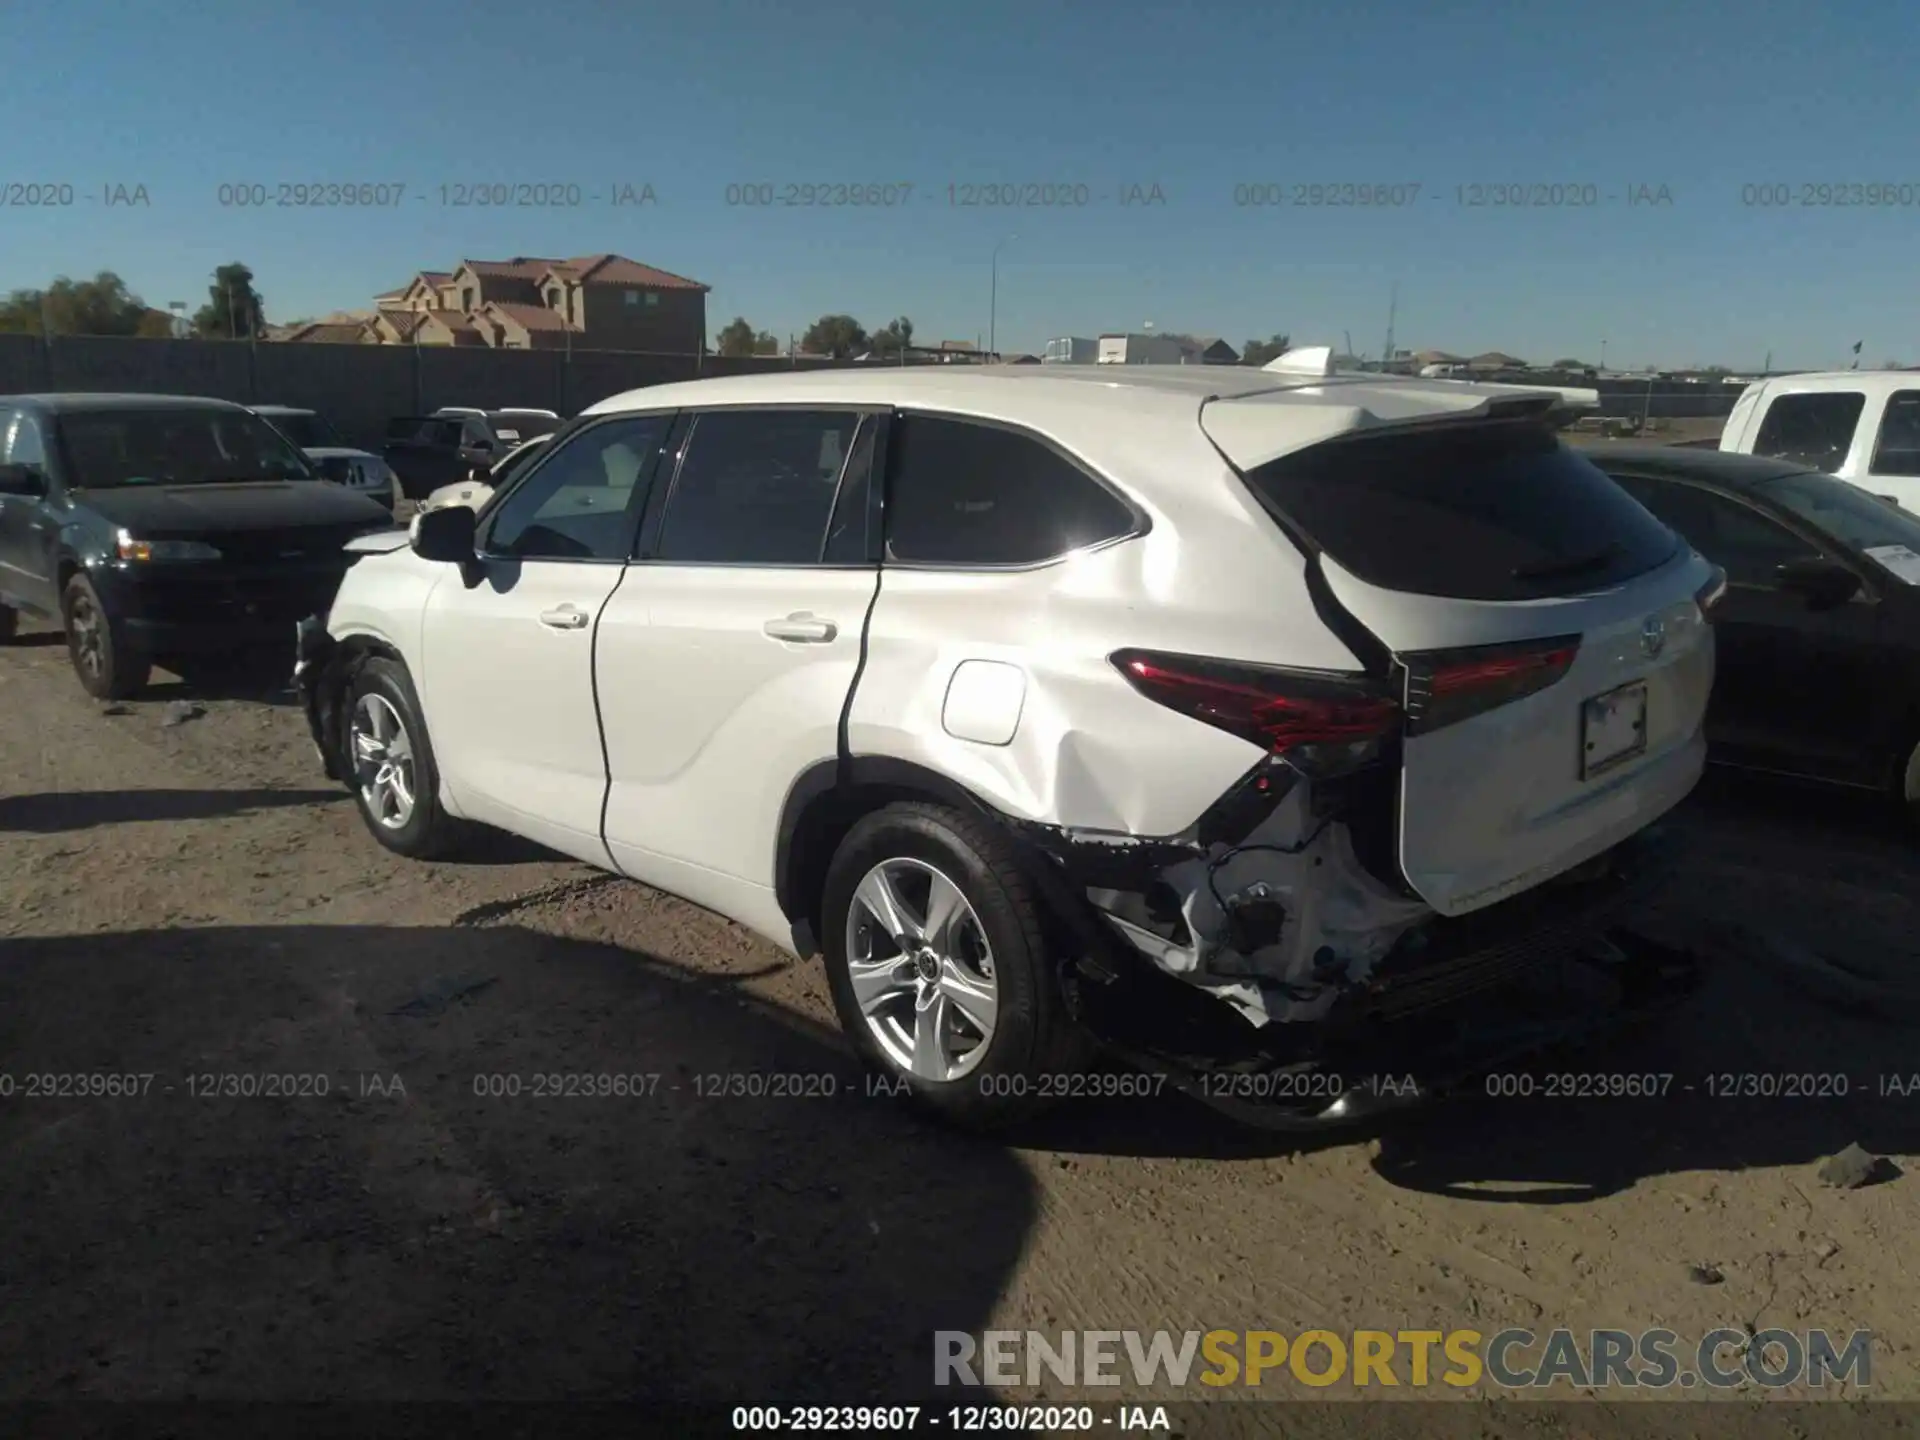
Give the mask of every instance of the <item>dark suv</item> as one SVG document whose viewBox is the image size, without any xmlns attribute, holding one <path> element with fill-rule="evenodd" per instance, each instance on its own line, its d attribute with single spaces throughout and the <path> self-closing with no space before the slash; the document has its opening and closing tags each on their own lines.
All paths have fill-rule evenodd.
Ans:
<svg viewBox="0 0 1920 1440">
<path fill-rule="evenodd" d="M 466 480 L 474 471 L 486 472 L 493 463 L 524 441 L 557 431 L 564 422 L 551 411 L 528 409 L 479 410 L 448 407 L 424 417 L 400 417 L 389 422 L 383 458 L 398 477 L 405 498 L 420 500 L 440 487 Z"/>
<path fill-rule="evenodd" d="M 75 394 L 0 396 L 0 640 L 11 639 L 22 613 L 61 621 L 76 672 L 89 694 L 124 699 L 143 689 L 156 659 L 173 668 L 186 657 L 236 653 L 291 642 L 297 620 L 330 603 L 349 560 L 342 547 L 355 536 L 392 527 L 392 517 L 373 500 L 321 479 L 305 456 L 270 424 L 240 405 L 214 399 L 151 395 Z"/>
</svg>

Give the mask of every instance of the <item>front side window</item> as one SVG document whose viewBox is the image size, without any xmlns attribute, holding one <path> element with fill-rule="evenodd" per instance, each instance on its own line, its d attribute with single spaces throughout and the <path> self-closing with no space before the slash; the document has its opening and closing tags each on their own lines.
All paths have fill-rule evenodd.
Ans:
<svg viewBox="0 0 1920 1440">
<path fill-rule="evenodd" d="M 697 416 L 668 502 L 656 554 L 659 559 L 684 563 L 795 566 L 819 563 L 841 478 L 861 420 L 859 412 L 798 410 L 710 411 Z"/>
<path fill-rule="evenodd" d="M 314 479 L 314 471 L 301 453 L 271 425 L 251 412 L 181 408 L 75 411 L 63 415 L 56 422 L 67 474 L 74 488 L 113 488 L 136 485 L 221 483 Z"/>
<path fill-rule="evenodd" d="M 1894 393 L 1888 400 L 1883 416 L 1870 467 L 1870 474 L 1920 478 L 1920 391 L 1908 390 Z"/>
<path fill-rule="evenodd" d="M 891 475 L 886 508 L 886 557 L 890 562 L 985 568 L 1039 564 L 1133 532 L 1137 519 L 1124 501 L 1067 457 L 1035 437 L 997 426 L 947 417 L 908 415 L 898 418 L 889 437 Z"/>
<path fill-rule="evenodd" d="M 1637 499 L 1684 538 L 1695 550 L 1722 568 L 1732 583 L 1766 587 L 1776 586 L 1778 566 L 1791 561 L 1819 558 L 1819 551 L 1780 524 L 1754 508 L 1702 488 L 1681 483 L 1635 478 L 1621 482 Z"/>
<path fill-rule="evenodd" d="M 522 560 L 625 561 L 630 554 L 645 496 L 645 482 L 652 458 L 665 438 L 671 415 L 624 417 L 584 429 L 560 445 L 514 489 L 492 507 L 482 548 L 491 555 Z"/>
<path fill-rule="evenodd" d="M 1865 394 L 1853 391 L 1788 394 L 1776 397 L 1765 414 L 1753 447 L 1754 455 L 1782 459 L 1828 472 L 1837 471 L 1844 463 L 1851 448 L 1854 433 L 1865 404 Z"/>
<path fill-rule="evenodd" d="M 11 440 L 6 449 L 5 458 L 7 463 L 27 465 L 43 471 L 46 467 L 46 452 L 38 421 L 32 414 L 20 412 L 14 422 Z M 0 420 L 0 435 L 5 433 L 5 424 Z"/>
</svg>

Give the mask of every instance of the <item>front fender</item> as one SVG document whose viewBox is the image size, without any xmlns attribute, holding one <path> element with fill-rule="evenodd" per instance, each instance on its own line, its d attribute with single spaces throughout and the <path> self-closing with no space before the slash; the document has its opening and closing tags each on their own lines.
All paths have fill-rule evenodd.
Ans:
<svg viewBox="0 0 1920 1440">
<path fill-rule="evenodd" d="M 323 771 L 330 780 L 345 780 L 338 729 L 338 706 L 343 654 L 337 641 L 327 632 L 325 615 L 314 615 L 297 622 L 297 658 L 293 679 Z"/>
</svg>

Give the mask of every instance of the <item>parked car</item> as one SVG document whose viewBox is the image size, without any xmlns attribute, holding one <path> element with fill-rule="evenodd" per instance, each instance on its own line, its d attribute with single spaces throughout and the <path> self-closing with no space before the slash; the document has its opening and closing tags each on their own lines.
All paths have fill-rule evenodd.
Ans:
<svg viewBox="0 0 1920 1440">
<path fill-rule="evenodd" d="M 391 468 L 378 455 L 347 445 L 343 437 L 323 416 L 311 409 L 274 405 L 258 405 L 251 407 L 303 451 L 322 477 L 364 494 L 392 512 L 398 495 L 397 480 Z"/>
<path fill-rule="evenodd" d="M 485 470 L 521 441 L 558 430 L 563 422 L 551 412 L 524 409 L 476 411 L 449 407 L 423 417 L 401 417 L 390 421 L 384 459 L 397 474 L 406 499 L 422 499 L 443 486 L 465 481 L 474 469 Z"/>
<path fill-rule="evenodd" d="M 947 1116 L 992 1123 L 1059 1092 L 1095 1041 L 1219 1101 L 1222 1076 L 1264 1075 L 1265 1121 L 1308 1126 L 1350 1120 L 1389 1097 L 1348 1076 L 1413 1070 L 1415 1041 L 1491 1015 L 1516 977 L 1619 964 L 1631 947 L 1600 942 L 1639 883 L 1659 878 L 1648 831 L 1699 779 L 1714 640 L 1700 608 L 1713 568 L 1546 427 L 1553 395 L 1331 373 L 1304 363 L 1299 372 L 1188 367 L 896 368 L 706 380 L 637 390 L 597 404 L 477 513 L 458 504 L 420 515 L 412 536 L 365 539 L 329 613 L 305 627 L 298 680 L 323 767 L 349 786 L 375 839 L 407 857 L 446 854 L 479 821 L 696 901 L 825 966 L 839 1017 L 867 1062 Z M 1366 1072 L 1337 1067 L 1372 1045 L 1392 1063 Z M 1560 1005 L 1567 1026 L 1601 1012 L 1593 998 Z"/>
<path fill-rule="evenodd" d="M 332 596 L 349 562 L 343 547 L 350 538 L 392 528 L 392 518 L 376 501 L 320 479 L 307 459 L 275 427 L 244 407 L 220 400 L 131 394 L 0 395 L 0 639 L 12 638 L 22 613 L 61 621 L 75 671 L 87 692 L 101 698 L 128 698 L 144 687 L 153 663 L 293 641 L 295 622 Z"/>
<path fill-rule="evenodd" d="M 1718 676 L 1708 716 L 1708 735 L 1714 760 L 1885 792 L 1920 808 L 1920 517 L 1800 462 L 1669 447 L 1632 447 L 1596 452 L 1595 463 L 1728 575 L 1728 591 L 1712 613 L 1718 641 Z"/>
<path fill-rule="evenodd" d="M 1736 401 L 1722 432 L 1720 450 L 1779 459 L 1834 475 L 1909 510 L 1920 512 L 1920 375 L 1912 371 L 1841 371 L 1772 377 L 1749 384 Z"/>
<path fill-rule="evenodd" d="M 488 470 L 474 469 L 466 479 L 437 489 L 420 504 L 421 511 L 441 508 L 450 504 L 461 504 L 478 511 L 484 508 L 494 493 L 537 454 L 540 447 L 553 437 L 541 435 L 522 442 L 506 453 Z"/>
</svg>

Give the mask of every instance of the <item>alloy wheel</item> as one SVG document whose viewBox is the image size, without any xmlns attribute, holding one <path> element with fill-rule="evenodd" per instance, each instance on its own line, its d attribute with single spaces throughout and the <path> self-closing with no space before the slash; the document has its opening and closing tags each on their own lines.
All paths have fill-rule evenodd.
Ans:
<svg viewBox="0 0 1920 1440">
<path fill-rule="evenodd" d="M 895 1066 L 921 1080 L 950 1083 L 971 1073 L 985 1056 L 996 1027 L 998 989 L 991 947 L 978 916 L 954 880 L 930 864 L 901 856 L 874 865 L 856 887 L 847 918 L 846 952 L 853 994 L 873 1038 Z"/>
<path fill-rule="evenodd" d="M 386 830 L 402 829 L 413 816 L 416 802 L 415 769 L 410 736 L 396 708 L 384 695 L 370 691 L 358 698 L 350 723 L 349 741 L 359 792 L 371 817 Z"/>
<path fill-rule="evenodd" d="M 105 667 L 105 642 L 103 621 L 99 611 L 90 598 L 83 595 L 74 597 L 69 606 L 68 629 L 74 659 L 87 676 L 96 679 L 103 674 Z"/>
</svg>

